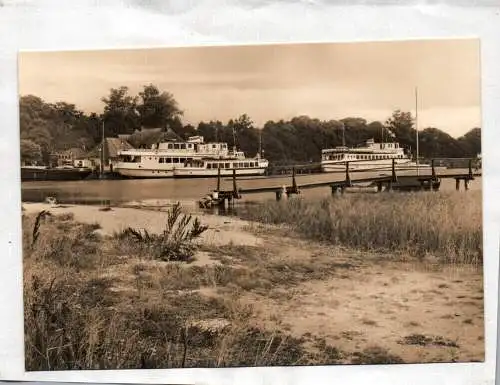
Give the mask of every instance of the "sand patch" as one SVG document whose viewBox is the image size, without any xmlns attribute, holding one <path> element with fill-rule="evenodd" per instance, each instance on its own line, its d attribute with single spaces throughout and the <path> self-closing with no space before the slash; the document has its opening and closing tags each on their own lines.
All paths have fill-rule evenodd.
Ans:
<svg viewBox="0 0 500 385">
<path fill-rule="evenodd" d="M 137 229 L 145 229 L 151 233 L 161 233 L 165 227 L 166 217 L 165 212 L 155 211 L 147 209 L 120 207 L 114 207 L 109 211 L 101 211 L 101 206 L 67 205 L 61 206 L 44 203 L 22 203 L 26 214 L 36 213 L 46 209 L 54 214 L 72 213 L 76 221 L 87 223 L 98 223 L 101 227 L 98 232 L 103 235 L 112 235 L 128 227 L 133 227 Z M 202 223 L 209 226 L 208 230 L 201 236 L 201 242 L 212 245 L 224 245 L 229 244 L 254 246 L 262 244 L 262 239 L 244 230 L 244 228 L 249 225 L 247 221 L 240 220 L 236 218 L 230 218 L 206 214 L 193 214 L 199 218 Z"/>
</svg>

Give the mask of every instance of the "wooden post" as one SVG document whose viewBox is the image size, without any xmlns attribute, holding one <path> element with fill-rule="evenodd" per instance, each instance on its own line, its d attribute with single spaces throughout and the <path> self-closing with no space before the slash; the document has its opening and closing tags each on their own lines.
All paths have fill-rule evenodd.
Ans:
<svg viewBox="0 0 500 385">
<path fill-rule="evenodd" d="M 220 191 L 221 177 L 220 163 L 218 166 L 217 183 L 217 190 L 215 191 Z"/>
<path fill-rule="evenodd" d="M 458 178 L 456 178 L 456 191 L 459 191 L 460 189 L 460 179 Z"/>
<path fill-rule="evenodd" d="M 292 193 L 296 194 L 298 189 L 297 187 L 296 178 L 296 174 L 295 167 L 293 167 L 292 170 Z"/>
<path fill-rule="evenodd" d="M 396 183 L 397 183 L 397 178 L 395 164 L 396 161 L 393 157 L 392 162 L 392 180 L 391 182 Z M 392 183 L 391 183 L 391 187 L 392 187 Z"/>
<path fill-rule="evenodd" d="M 349 170 L 349 161 L 347 161 L 346 164 L 346 171 L 345 182 L 345 186 L 343 186 L 343 190 L 344 190 L 346 186 L 350 186 L 351 184 L 351 182 Z"/>
<path fill-rule="evenodd" d="M 233 197 L 235 198 L 239 197 L 239 195 L 237 190 L 236 175 L 236 170 L 237 169 L 233 168 Z"/>
<path fill-rule="evenodd" d="M 469 165 L 468 163 L 469 173 L 469 178 L 471 179 L 473 178 L 472 163 L 472 159 L 469 159 Z"/>
<path fill-rule="evenodd" d="M 433 182 L 436 178 L 435 165 L 435 161 L 433 158 L 431 161 L 432 180 Z"/>
<path fill-rule="evenodd" d="M 278 190 L 275 192 L 276 196 L 276 201 L 280 201 L 281 199 L 281 190 Z"/>
<path fill-rule="evenodd" d="M 377 192 L 381 192 L 382 190 L 383 185 L 382 182 L 377 182 Z"/>
</svg>

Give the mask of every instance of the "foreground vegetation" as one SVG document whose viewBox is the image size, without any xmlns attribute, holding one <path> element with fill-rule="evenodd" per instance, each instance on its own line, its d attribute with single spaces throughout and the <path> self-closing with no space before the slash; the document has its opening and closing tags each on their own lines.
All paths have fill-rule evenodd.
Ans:
<svg viewBox="0 0 500 385">
<path fill-rule="evenodd" d="M 436 194 L 419 192 L 399 194 L 351 194 L 335 199 L 328 198 L 320 200 L 293 199 L 277 203 L 272 201 L 240 212 L 242 218 L 265 223 L 289 225 L 305 237 L 348 247 L 390 252 L 400 256 L 410 255 L 422 258 L 430 254 L 438 258 L 441 262 L 482 264 L 482 218 L 481 191 L 472 191 L 462 195 L 453 191 Z"/>
<path fill-rule="evenodd" d="M 309 329 L 304 333 L 279 319 L 287 303 L 297 302 L 298 310 L 305 311 L 300 301 L 310 283 L 314 294 L 329 290 L 326 282 L 345 282 L 368 281 L 360 270 L 370 264 L 384 271 L 391 269 L 387 262 L 403 257 L 418 260 L 422 254 L 434 253 L 438 263 L 479 264 L 481 260 L 481 200 L 472 192 L 465 194 L 451 194 L 444 199 L 442 194 L 380 194 L 375 197 L 349 196 L 317 202 L 301 200 L 267 204 L 242 215 L 262 222 L 288 224 L 285 228 L 253 226 L 253 231 L 268 239 L 264 246 L 243 246 L 231 244 L 216 247 L 196 241 L 207 228 L 200 222 L 182 214 L 178 206 L 167 214 L 164 234 L 157 235 L 131 228 L 110 236 L 101 235 L 97 224 L 78 224 L 70 214 L 57 216 L 44 212 L 37 215 L 23 215 L 25 330 L 26 370 L 103 369 L 296 365 L 353 363 L 360 364 L 475 360 L 482 359 L 477 353 L 459 354 L 465 343 L 446 336 L 424 333 L 414 318 L 405 328 L 405 334 L 390 346 L 376 339 L 350 347 L 349 343 L 363 334 L 360 330 L 345 330 L 332 340 Z M 458 301 L 481 314 L 482 301 L 481 290 L 461 293 L 461 279 L 438 284 L 427 292 L 413 291 L 419 296 L 431 295 L 447 301 L 440 309 L 454 309 L 457 305 L 442 293 L 447 289 L 460 293 Z M 425 345 L 444 355 L 409 359 L 398 352 L 419 352 Z M 290 227 L 305 238 L 324 241 L 302 245 L 295 237 L 283 237 Z M 365 316 L 359 321 L 367 334 L 382 321 Z M 482 318 L 465 317 L 463 324 L 480 331 Z M 323 312 L 331 312 L 326 297 L 318 302 L 324 308 L 321 313 L 332 322 L 336 319 Z M 406 286 L 398 267 L 390 285 Z M 346 295 L 354 302 L 358 296 L 337 289 L 335 298 Z M 442 322 L 454 317 L 455 311 L 439 315 Z M 381 293 L 372 290 L 371 295 L 385 295 L 387 284 L 384 280 Z M 261 309 L 269 303 L 274 303 L 274 311 Z M 383 273 L 369 272 L 370 277 Z M 400 321 L 404 315 L 398 307 Z"/>
</svg>

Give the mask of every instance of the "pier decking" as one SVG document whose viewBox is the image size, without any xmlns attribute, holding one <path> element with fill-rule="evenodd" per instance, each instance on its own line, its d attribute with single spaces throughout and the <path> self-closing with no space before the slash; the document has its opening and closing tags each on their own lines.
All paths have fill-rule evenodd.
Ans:
<svg viewBox="0 0 500 385">
<path fill-rule="evenodd" d="M 199 201 L 199 207 L 205 208 L 228 205 L 248 194 L 274 193 L 277 201 L 300 193 L 301 190 L 330 186 L 332 195 L 344 193 L 347 188 L 365 185 L 372 187 L 377 187 L 377 191 L 408 191 L 439 190 L 442 179 L 456 179 L 456 190 L 460 190 L 460 185 L 463 180 L 464 189 L 468 191 L 470 182 L 481 175 L 481 171 L 473 169 L 473 158 L 454 158 L 454 160 L 468 160 L 468 172 L 459 171 L 452 169 L 446 169 L 442 172 L 437 173 L 435 163 L 440 159 L 433 159 L 429 168 L 397 168 L 394 159 L 390 168 L 378 168 L 363 170 L 362 174 L 373 173 L 378 173 L 378 175 L 363 176 L 357 178 L 352 175 L 359 171 L 351 171 L 350 163 L 367 162 L 365 161 L 351 161 L 345 162 L 345 172 L 333 173 L 331 180 L 310 183 L 298 184 L 296 180 L 296 167 L 292 168 L 291 184 L 249 188 L 238 188 L 235 169 L 233 171 L 232 182 L 232 190 L 221 189 L 221 177 L 219 168 L 216 189 Z"/>
</svg>

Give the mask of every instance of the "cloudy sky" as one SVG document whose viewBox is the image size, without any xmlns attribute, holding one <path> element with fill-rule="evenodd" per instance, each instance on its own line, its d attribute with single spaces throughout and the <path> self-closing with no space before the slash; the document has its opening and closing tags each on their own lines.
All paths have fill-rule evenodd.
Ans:
<svg viewBox="0 0 500 385">
<path fill-rule="evenodd" d="M 132 95 L 138 93 L 143 85 L 151 83 L 173 94 L 184 113 L 184 121 L 195 124 L 202 120 L 218 119 L 224 121 L 246 112 L 259 126 L 268 120 L 286 119 L 302 114 L 323 119 L 339 119 L 350 116 L 383 121 L 396 109 L 415 112 L 415 86 L 419 89 L 419 128 L 435 126 L 454 136 L 460 136 L 471 128 L 481 126 L 480 91 L 480 63 L 479 40 L 471 39 L 414 41 L 357 43 L 260 45 L 248 46 L 204 47 L 122 50 L 43 52 L 24 52 L 19 55 L 19 91 L 21 95 L 34 94 L 49 102 L 62 101 L 73 103 L 86 112 L 101 112 L 103 108 L 102 97 L 107 95 L 111 87 L 128 86 Z"/>
</svg>

